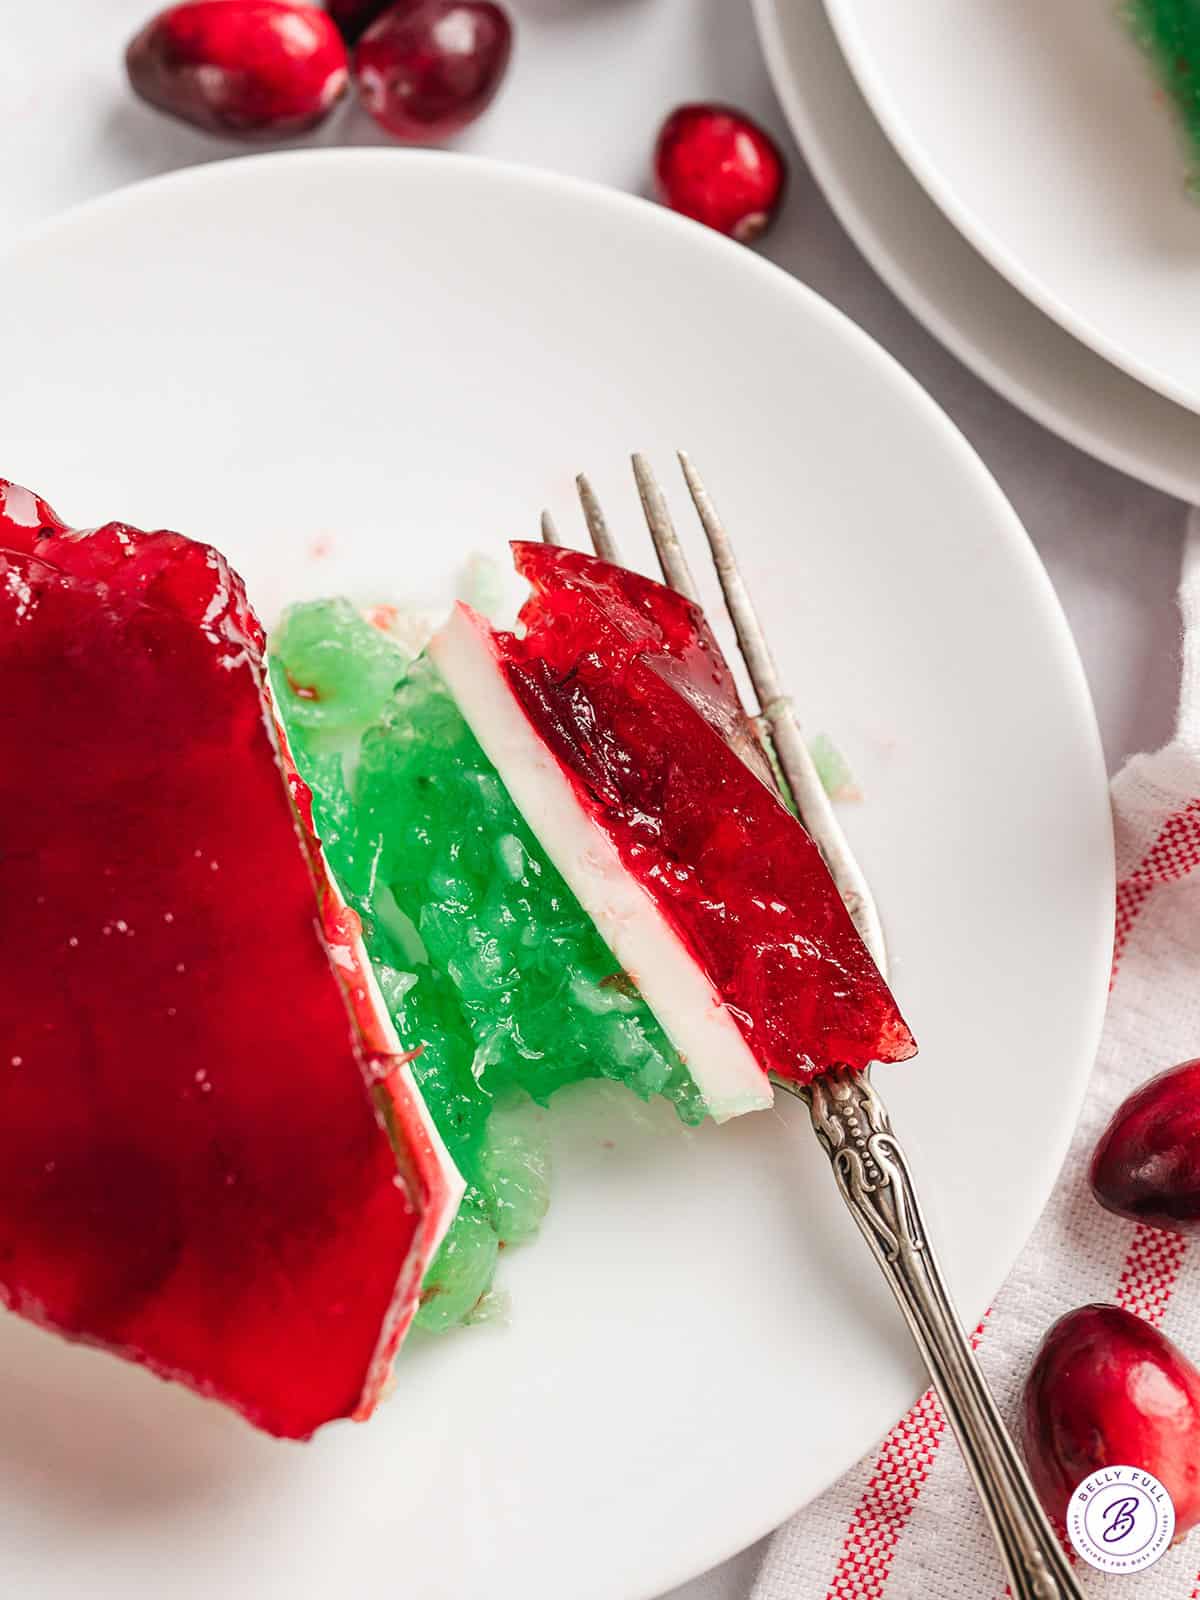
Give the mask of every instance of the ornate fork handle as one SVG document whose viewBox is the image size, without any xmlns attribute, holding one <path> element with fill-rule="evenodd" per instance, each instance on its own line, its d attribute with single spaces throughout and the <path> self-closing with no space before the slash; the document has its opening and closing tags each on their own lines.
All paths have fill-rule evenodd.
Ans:
<svg viewBox="0 0 1200 1600">
<path fill-rule="evenodd" d="M 1015 1446 L 1000 1417 L 953 1306 L 926 1231 L 904 1151 L 891 1126 L 885 1106 L 866 1075 L 845 1071 L 823 1075 L 799 1095 L 808 1103 L 815 1132 L 829 1158 L 842 1196 L 876 1257 L 920 1349 L 959 1444 L 1000 1549 L 1015 1600 L 1080 1600 L 1081 1592 L 1056 1537 L 1039 1504 Z"/>
</svg>

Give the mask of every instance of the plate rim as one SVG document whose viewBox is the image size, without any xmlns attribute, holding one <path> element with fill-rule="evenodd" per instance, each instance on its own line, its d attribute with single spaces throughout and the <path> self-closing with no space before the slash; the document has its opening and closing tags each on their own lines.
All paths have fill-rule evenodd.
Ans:
<svg viewBox="0 0 1200 1600">
<path fill-rule="evenodd" d="M 989 505 L 996 532 L 1026 584 L 1029 605 L 1039 613 L 1059 669 L 1063 700 L 1080 737 L 1081 761 L 1090 766 L 1096 824 L 1109 815 L 1108 784 L 1094 704 L 1073 635 L 1040 556 L 1009 499 L 958 425 L 896 358 L 848 316 L 786 270 L 745 247 L 644 198 L 596 182 L 487 157 L 437 150 L 388 150 L 363 146 L 273 151 L 220 159 L 148 178 L 91 199 L 27 228 L 0 250 L 0 265 L 54 243 L 55 238 L 137 206 L 146 192 L 218 185 L 280 166 L 329 168 L 333 166 L 435 168 L 440 177 L 459 170 L 475 179 L 485 169 L 491 180 L 566 195 L 688 237 L 693 246 L 741 262 L 738 270 L 791 296 L 804 315 L 815 318 L 873 369 L 882 384 L 890 385 L 908 413 L 920 418 L 960 466 L 983 504 Z M 1115 862 L 1111 828 L 1103 829 L 1104 853 L 1091 893 L 1096 911 L 1090 981 L 1080 998 L 1080 1045 L 1071 1075 L 1064 1073 L 1060 1125 L 1036 1173 L 1029 1174 L 1023 1222 L 1013 1256 L 997 1263 L 997 1280 L 1006 1277 L 1046 1202 L 1073 1134 L 1094 1062 L 1106 1005 L 1114 913 Z M 761 1514 L 736 1529 L 708 1535 L 675 1560 L 664 1559 L 650 1586 L 630 1590 L 627 1600 L 649 1600 L 712 1569 L 774 1530 L 827 1489 L 862 1457 L 861 1442 L 851 1442 L 843 1449 L 829 1448 L 821 1485 L 800 1499 L 786 1492 L 761 1496 Z M 911 1398 L 915 1399 L 926 1385 L 919 1380 Z"/>
<path fill-rule="evenodd" d="M 1008 402 L 1071 445 L 1099 461 L 1188 505 L 1200 497 L 1200 469 L 1192 480 L 1170 461 L 1151 461 L 1141 448 L 1104 436 L 1038 391 L 1036 380 L 981 348 L 962 316 L 949 317 L 896 252 L 846 180 L 837 160 L 828 153 L 840 138 L 814 115 L 785 37 L 784 11 L 817 10 L 821 18 L 812 26 L 832 29 L 821 0 L 750 0 L 772 85 L 802 154 L 837 219 L 876 274 L 910 312 L 956 359 Z M 1014 312 L 1038 319 L 1051 337 L 1072 339 L 1081 355 L 1102 365 L 1107 379 L 1130 385 L 1129 400 L 1177 410 L 1183 423 L 1193 423 L 1197 414 L 1112 366 L 1032 304 L 961 235 L 954 235 L 981 281 L 986 274 L 1014 303 Z M 925 203 L 932 203 L 883 133 L 902 172 L 899 179 L 912 184 Z M 843 56 L 844 67 L 867 116 L 874 115 Z M 952 222 L 936 207 L 939 224 L 954 231 Z M 1113 416 L 1113 432 L 1118 431 L 1128 408 Z"/>
<path fill-rule="evenodd" d="M 1200 378 L 1192 390 L 1128 352 L 1118 339 L 1102 330 L 1041 283 L 1036 273 L 1025 266 L 942 175 L 935 157 L 914 134 L 887 87 L 886 78 L 866 42 L 851 0 L 823 0 L 826 12 L 857 85 L 899 157 L 955 229 L 1025 298 L 1081 343 L 1139 383 L 1187 410 L 1200 414 Z"/>
</svg>

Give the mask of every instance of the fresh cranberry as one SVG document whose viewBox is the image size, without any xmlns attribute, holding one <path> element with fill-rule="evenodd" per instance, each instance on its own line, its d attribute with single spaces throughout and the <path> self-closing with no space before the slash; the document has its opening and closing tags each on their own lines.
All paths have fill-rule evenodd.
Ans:
<svg viewBox="0 0 1200 1600">
<path fill-rule="evenodd" d="M 1200 1520 L 1200 1373 L 1170 1340 L 1134 1314 L 1112 1305 L 1087 1305 L 1061 1318 L 1046 1335 L 1026 1382 L 1024 1394 L 1025 1445 L 1035 1487 L 1048 1512 L 1063 1522 L 1071 1494 L 1091 1472 L 1110 1466 L 1125 1465 L 1148 1471 L 1161 1481 L 1174 1500 L 1177 1541 Z"/>
<path fill-rule="evenodd" d="M 325 0 L 327 10 L 348 43 L 354 43 L 371 23 L 388 8 L 389 0 Z"/>
<path fill-rule="evenodd" d="M 386 131 L 404 142 L 422 143 L 452 135 L 476 119 L 491 102 L 501 82 L 511 54 L 512 26 L 504 9 L 488 0 L 401 0 L 376 20 L 361 38 L 353 58 L 354 76 L 367 110 Z"/>
<path fill-rule="evenodd" d="M 302 133 L 323 121 L 349 82 L 346 47 L 332 19 L 317 7 L 278 0 L 189 0 L 157 14 L 132 41 L 125 56 L 128 75 L 135 92 L 157 108 L 211 131 L 242 136 L 282 137 Z"/>
<path fill-rule="evenodd" d="M 1179 1064 L 1153 1078 L 1128 1097 L 1117 1110 L 1097 1146 L 1091 1166 L 1091 1185 L 1100 1204 L 1117 1214 L 1186 1233 L 1200 1233 L 1200 1058 Z"/>
<path fill-rule="evenodd" d="M 771 137 L 747 116 L 731 108 L 712 104 L 689 104 L 676 109 L 663 124 L 656 143 L 654 165 L 658 197 L 674 210 L 746 243 L 758 237 L 768 227 L 779 205 L 786 178 L 784 159 Z"/>
</svg>

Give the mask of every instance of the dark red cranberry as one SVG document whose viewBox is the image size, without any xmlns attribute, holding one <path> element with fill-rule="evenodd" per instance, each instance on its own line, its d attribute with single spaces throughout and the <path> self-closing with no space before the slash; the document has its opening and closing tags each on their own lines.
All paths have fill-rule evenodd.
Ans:
<svg viewBox="0 0 1200 1600">
<path fill-rule="evenodd" d="M 326 9 L 335 22 L 347 42 L 353 44 L 371 23 L 388 8 L 389 0 L 325 0 Z"/>
<path fill-rule="evenodd" d="M 127 73 L 134 90 L 151 105 L 210 131 L 249 137 L 284 137 L 308 131 L 324 119 L 348 86 L 348 59 L 345 45 L 332 19 L 317 7 L 278 0 L 189 0 L 157 14 L 130 43 L 126 56 Z"/>
<path fill-rule="evenodd" d="M 1064 1316 L 1049 1330 L 1032 1366 L 1024 1391 L 1025 1446 L 1035 1487 L 1048 1512 L 1063 1522 L 1071 1494 L 1090 1473 L 1109 1466 L 1126 1465 L 1145 1470 L 1160 1479 L 1174 1500 L 1177 1542 L 1200 1520 L 1200 1372 L 1169 1339 L 1134 1314 L 1112 1305 L 1087 1305 Z"/>
<path fill-rule="evenodd" d="M 674 210 L 746 243 L 758 237 L 769 225 L 779 205 L 787 174 L 782 154 L 770 136 L 752 120 L 734 109 L 715 104 L 689 104 L 676 109 L 663 124 L 656 142 L 654 168 L 658 197 Z"/>
<path fill-rule="evenodd" d="M 450 136 L 476 119 L 491 102 L 501 82 L 511 54 L 512 26 L 504 9 L 488 0 L 400 0 L 381 15 L 360 39 L 353 58 L 354 77 L 367 110 L 388 133 L 405 142 L 424 143 Z"/>
<path fill-rule="evenodd" d="M 1102 1205 L 1117 1214 L 1190 1234 L 1200 1233 L 1200 1058 L 1167 1069 L 1130 1095 L 1118 1108 L 1096 1148 L 1091 1167 L 1091 1188 Z"/>
</svg>

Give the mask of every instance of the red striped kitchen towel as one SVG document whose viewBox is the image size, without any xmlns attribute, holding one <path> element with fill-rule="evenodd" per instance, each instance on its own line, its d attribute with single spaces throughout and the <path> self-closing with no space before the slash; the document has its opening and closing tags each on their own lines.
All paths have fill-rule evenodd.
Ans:
<svg viewBox="0 0 1200 1600">
<path fill-rule="evenodd" d="M 1044 1331 L 1063 1312 L 1091 1301 L 1113 1301 L 1152 1321 L 1200 1362 L 1200 1243 L 1110 1216 L 1093 1201 L 1085 1179 L 1090 1152 L 1114 1108 L 1131 1089 L 1162 1068 L 1200 1054 L 1200 513 L 1192 513 L 1180 592 L 1184 631 L 1183 678 L 1176 740 L 1158 753 L 1133 758 L 1112 784 L 1118 876 L 1115 952 L 1109 1010 L 1091 1085 L 1063 1173 L 1039 1224 L 977 1334 L 978 1354 L 1005 1415 L 1013 1423 L 1024 1378 Z M 867 1458 L 773 1538 L 752 1595 L 757 1600 L 1000 1600 L 1006 1582 L 952 1436 L 933 1392 L 927 1392 Z M 1135 1593 L 1150 1600 L 1200 1600 L 1200 1533 L 1136 1578 L 1105 1577 L 1079 1564 L 1080 1583 L 1088 1594 Z"/>
</svg>

